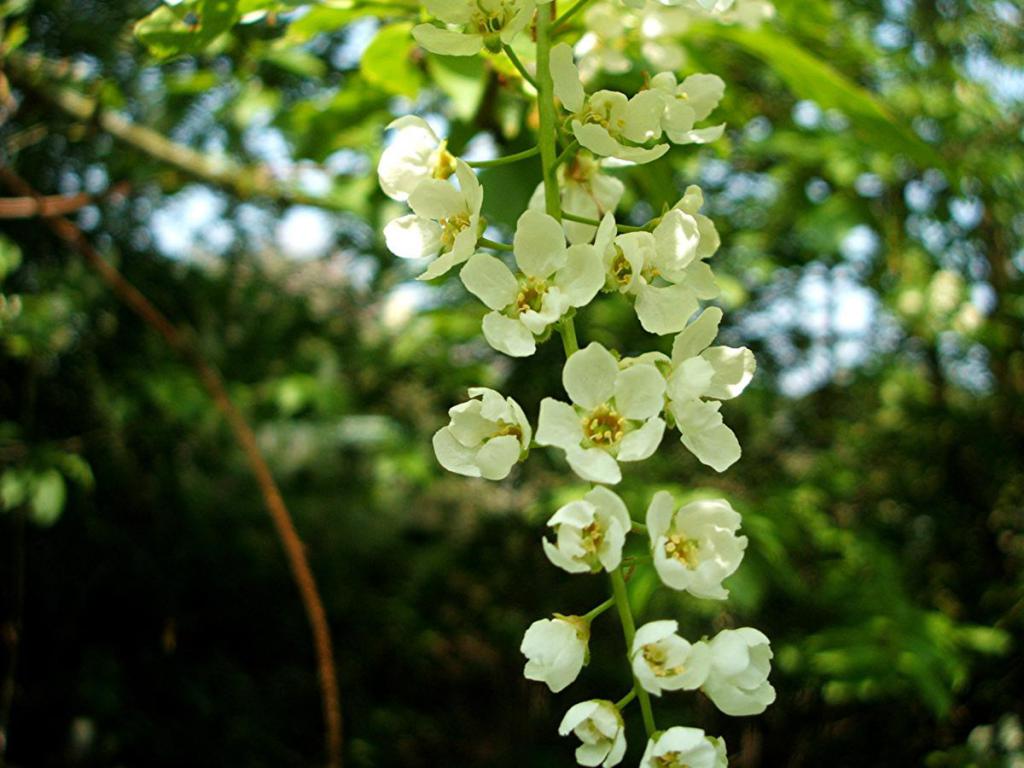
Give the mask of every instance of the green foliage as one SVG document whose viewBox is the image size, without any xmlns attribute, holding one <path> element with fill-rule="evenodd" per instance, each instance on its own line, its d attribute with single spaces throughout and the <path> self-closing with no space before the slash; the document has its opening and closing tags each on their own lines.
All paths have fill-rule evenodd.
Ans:
<svg viewBox="0 0 1024 768">
<path fill-rule="evenodd" d="M 241 11 L 237 0 L 186 0 L 175 5 L 162 5 L 136 24 L 135 34 L 155 57 L 163 59 L 185 54 L 202 52 L 223 34 L 227 32 L 240 17 Z"/>
</svg>

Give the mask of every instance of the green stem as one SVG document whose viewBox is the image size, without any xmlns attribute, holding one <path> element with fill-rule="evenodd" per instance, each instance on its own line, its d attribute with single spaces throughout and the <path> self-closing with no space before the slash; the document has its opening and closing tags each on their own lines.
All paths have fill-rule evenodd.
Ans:
<svg viewBox="0 0 1024 768">
<path fill-rule="evenodd" d="M 590 622 L 609 609 L 615 604 L 615 597 L 610 597 L 587 613 L 583 615 L 583 619 Z"/>
<path fill-rule="evenodd" d="M 503 49 L 513 65 L 524 79 L 539 92 L 537 80 L 531 75 L 512 48 L 508 44 L 503 44 Z"/>
<path fill-rule="evenodd" d="M 540 151 L 539 147 L 535 147 L 516 153 L 496 158 L 492 160 L 472 161 L 467 161 L 468 165 L 474 168 L 488 168 L 500 166 L 517 162 L 538 155 Z"/>
<path fill-rule="evenodd" d="M 620 710 L 620 711 L 632 701 L 636 696 L 636 689 L 632 689 L 618 701 L 615 704 L 616 708 Z"/>
<path fill-rule="evenodd" d="M 627 651 L 627 660 L 630 655 L 636 630 L 624 578 L 623 578 L 621 567 L 610 573 L 613 593 L 623 629 Z M 649 694 L 643 689 L 638 680 L 634 677 L 634 691 L 639 699 L 645 728 L 648 737 L 652 737 L 656 730 Z"/>
<path fill-rule="evenodd" d="M 575 330 L 574 322 L 572 317 L 565 317 L 559 327 L 559 329 L 562 339 L 565 352 L 567 358 L 577 351 L 579 348 Z"/>
<path fill-rule="evenodd" d="M 631 530 L 639 533 L 646 534 L 648 530 L 646 525 L 634 520 L 631 520 Z"/>
<path fill-rule="evenodd" d="M 579 142 L 573 139 L 556 158 L 551 170 L 553 174 L 555 169 L 568 159 L 570 155 L 574 154 L 579 149 Z"/>
<path fill-rule="evenodd" d="M 551 22 L 549 6 L 543 5 L 537 11 L 536 35 L 539 130 L 538 142 L 541 156 L 545 191 L 545 206 L 547 214 L 561 221 L 561 208 L 559 192 L 554 176 L 557 126 L 553 88 L 553 82 L 550 70 Z"/>
<path fill-rule="evenodd" d="M 563 25 L 573 16 L 585 7 L 592 0 L 579 0 L 577 3 L 555 20 L 554 25 L 557 29 Z"/>
<path fill-rule="evenodd" d="M 587 224 L 594 226 L 599 226 L 601 222 L 598 220 L 566 212 L 562 212 L 562 217 L 567 220 L 580 223 Z M 638 227 L 621 224 L 616 224 L 617 230 L 621 232 L 640 232 L 649 231 L 646 225 L 642 227 Z"/>
<path fill-rule="evenodd" d="M 506 251 L 513 251 L 513 246 L 506 244 L 497 242 L 481 236 L 478 240 L 479 245 L 497 250 Z"/>
</svg>

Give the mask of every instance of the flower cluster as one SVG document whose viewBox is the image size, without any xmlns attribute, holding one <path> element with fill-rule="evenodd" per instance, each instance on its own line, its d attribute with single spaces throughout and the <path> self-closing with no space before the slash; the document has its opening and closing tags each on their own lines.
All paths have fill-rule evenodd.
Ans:
<svg viewBox="0 0 1024 768">
<path fill-rule="evenodd" d="M 612 597 L 583 615 L 557 613 L 534 622 L 523 635 L 524 676 L 559 692 L 573 683 L 588 663 L 592 621 L 615 605 L 621 620 L 632 687 L 619 701 L 596 699 L 578 702 L 566 711 L 558 732 L 579 738 L 576 759 L 582 765 L 611 767 L 623 761 L 627 739 L 623 709 L 638 699 L 648 739 L 641 766 L 726 766 L 726 743 L 690 726 L 656 729 L 651 698 L 683 691 L 701 692 L 724 714 L 741 716 L 761 713 L 776 698 L 769 677 L 772 654 L 769 639 L 754 628 L 724 629 L 714 636 L 686 637 L 677 619 L 657 619 L 634 627 L 626 574 L 648 563 L 664 587 L 706 600 L 727 600 L 725 582 L 741 564 L 749 540 L 740 533 L 742 518 L 727 500 L 700 495 L 681 500 L 665 489 L 653 493 L 641 524 L 615 489 L 623 480 L 623 467 L 652 457 L 670 429 L 699 461 L 721 473 L 740 458 L 740 443 L 721 415 L 722 403 L 741 394 L 754 376 L 755 362 L 750 349 L 716 345 L 722 310 L 701 305 L 719 294 L 709 261 L 721 243 L 698 186 L 689 186 L 677 204 L 641 227 L 618 224 L 615 213 L 625 189 L 614 168 L 656 161 L 674 145 L 703 144 L 721 137 L 724 125 L 703 125 L 724 97 L 724 82 L 714 74 L 675 75 L 681 60 L 647 80 L 641 92 L 586 91 L 586 61 L 605 48 L 604 69 L 629 63 L 613 39 L 630 25 L 608 3 L 591 6 L 582 16 L 590 27 L 575 46 L 552 42 L 552 29 L 566 30 L 542 0 L 429 0 L 422 5 L 436 20 L 414 27 L 414 38 L 430 52 L 464 56 L 504 50 L 524 76 L 524 96 L 537 92 L 540 137 L 537 150 L 483 164 L 501 164 L 539 153 L 544 179 L 517 222 L 509 245 L 483 238 L 483 188 L 470 163 L 454 155 L 425 121 L 412 115 L 392 122 L 393 139 L 381 157 L 378 174 L 384 194 L 412 209 L 383 228 L 388 249 L 402 258 L 431 258 L 421 279 L 437 278 L 458 266 L 461 284 L 486 307 L 480 329 L 489 346 L 510 357 L 527 358 L 556 331 L 561 335 L 567 357 L 560 376 L 565 395 L 542 398 L 535 429 L 518 402 L 490 388 L 470 388 L 468 400 L 449 409 L 450 421 L 433 436 L 438 463 L 456 474 L 496 481 L 506 478 L 534 446 L 551 447 L 591 489 L 553 511 L 540 546 L 552 565 L 571 574 L 608 574 Z M 664 339 L 663 350 L 627 356 L 596 341 L 579 348 L 573 317 L 603 294 L 607 301 L 629 302 L 645 332 Z M 698 0 L 655 3 L 629 0 L 643 14 L 729 14 L 758 0 Z M 510 44 L 531 25 L 536 39 L 536 55 L 524 65 Z"/>
</svg>

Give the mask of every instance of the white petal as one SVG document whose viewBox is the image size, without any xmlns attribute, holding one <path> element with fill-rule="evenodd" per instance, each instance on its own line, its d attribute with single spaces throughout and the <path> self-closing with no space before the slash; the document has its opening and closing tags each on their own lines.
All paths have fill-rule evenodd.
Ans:
<svg viewBox="0 0 1024 768">
<path fill-rule="evenodd" d="M 629 100 L 626 112 L 626 123 L 621 134 L 628 140 L 641 143 L 660 138 L 662 132 L 661 125 L 661 117 L 664 107 L 662 97 L 656 92 L 652 90 L 646 90 L 638 93 Z"/>
<path fill-rule="evenodd" d="M 698 299 L 706 301 L 717 297 L 720 291 L 710 266 L 702 261 L 695 261 L 686 268 L 686 283 L 694 292 Z"/>
<path fill-rule="evenodd" d="M 478 452 L 476 458 L 476 462 L 480 469 L 481 476 L 490 480 L 499 480 L 505 478 L 509 473 L 511 469 L 519 460 L 521 448 L 518 438 L 512 435 L 504 435 L 488 440 Z"/>
<path fill-rule="evenodd" d="M 668 278 L 675 282 L 682 277 L 681 272 L 695 259 L 700 238 L 697 220 L 679 209 L 667 211 L 653 233 L 657 246 L 657 265 Z"/>
<path fill-rule="evenodd" d="M 480 477 L 480 470 L 474 463 L 476 448 L 468 448 L 455 439 L 449 428 L 445 427 L 438 431 L 433 438 L 433 448 L 438 461 L 444 468 L 457 474 L 472 477 Z"/>
<path fill-rule="evenodd" d="M 587 347 L 572 354 L 567 361 L 563 369 L 562 381 L 566 391 L 573 402 L 587 409 L 593 409 L 606 402 L 614 395 L 615 383 L 618 373 L 618 364 L 609 351 L 596 342 L 592 342 Z"/>
<path fill-rule="evenodd" d="M 649 285 L 645 285 L 637 291 L 635 310 L 642 326 L 646 331 L 659 335 L 674 333 L 683 330 L 688 319 L 699 306 L 695 295 L 687 284 L 682 283 L 662 287 Z"/>
<path fill-rule="evenodd" d="M 685 360 L 695 357 L 708 347 L 717 335 L 718 327 L 722 317 L 722 311 L 716 307 L 709 307 L 702 312 L 695 321 L 676 337 L 673 344 L 672 361 L 674 365 L 679 365 Z"/>
<path fill-rule="evenodd" d="M 567 43 L 559 43 L 551 48 L 550 55 L 550 67 L 554 88 L 554 95 L 560 100 L 569 112 L 577 112 L 582 109 L 585 97 L 584 89 L 577 69 L 573 61 L 573 54 L 572 49 Z"/>
<path fill-rule="evenodd" d="M 415 39 L 421 46 L 434 53 L 452 56 L 471 56 L 479 53 L 483 45 L 483 39 L 480 35 L 466 34 L 441 28 L 428 24 L 420 24 L 413 28 L 412 33 Z"/>
<path fill-rule="evenodd" d="M 478 253 L 472 256 L 460 272 L 460 278 L 467 289 L 476 296 L 491 310 L 500 310 L 514 302 L 518 291 L 518 284 L 515 277 L 505 264 L 495 257 L 482 253 Z"/>
<path fill-rule="evenodd" d="M 747 347 L 735 348 L 717 345 L 706 350 L 700 355 L 714 367 L 714 377 L 707 392 L 708 396 L 723 400 L 734 398 L 742 393 L 752 378 L 756 368 L 756 364 L 753 353 Z"/>
<path fill-rule="evenodd" d="M 549 398 L 544 398 L 540 405 L 538 427 L 535 438 L 538 444 L 546 446 L 556 446 L 567 450 L 571 448 L 578 448 L 584 437 L 580 418 L 572 407 L 566 403 Z"/>
<path fill-rule="evenodd" d="M 411 214 L 392 220 L 384 228 L 385 243 L 390 251 L 401 258 L 413 259 L 436 255 L 441 250 L 441 228 L 436 222 Z"/>
<path fill-rule="evenodd" d="M 679 405 L 673 405 L 673 412 L 680 430 L 682 443 L 702 462 L 719 472 L 723 472 L 740 458 L 741 450 L 735 434 L 722 422 L 722 418 L 718 411 L 719 402 L 690 401 Z"/>
<path fill-rule="evenodd" d="M 588 700 L 590 701 L 581 702 L 571 707 L 565 714 L 558 728 L 558 733 L 563 736 L 567 735 L 579 725 L 591 717 L 592 714 L 599 708 L 600 704 L 599 700 Z"/>
<path fill-rule="evenodd" d="M 587 493 L 584 499 L 594 506 L 599 515 L 618 521 L 623 531 L 628 532 L 632 526 L 627 507 L 620 497 L 609 489 L 598 487 Z"/>
<path fill-rule="evenodd" d="M 637 461 L 646 459 L 656 451 L 663 437 L 665 426 L 665 422 L 660 418 L 651 418 L 641 428 L 627 434 L 621 441 L 618 456 L 619 461 Z"/>
<path fill-rule="evenodd" d="M 674 634 L 678 631 L 678 623 L 674 620 L 658 620 L 649 622 L 638 628 L 635 634 L 632 650 L 633 654 L 640 653 L 644 645 L 656 643 Z"/>
<path fill-rule="evenodd" d="M 716 108 L 724 95 L 725 85 L 724 81 L 716 75 L 699 73 L 688 76 L 680 85 L 680 90 L 687 94 L 687 103 L 693 108 L 697 120 L 704 120 Z"/>
<path fill-rule="evenodd" d="M 566 459 L 573 471 L 580 477 L 591 482 L 615 485 L 621 481 L 621 472 L 615 459 L 603 450 L 596 448 L 583 449 L 578 446 L 566 449 Z"/>
<path fill-rule="evenodd" d="M 566 248 L 563 230 L 558 221 L 545 213 L 533 210 L 528 210 L 519 217 L 513 242 L 513 248 L 517 264 L 524 274 L 534 277 L 546 278 L 566 263 Z"/>
<path fill-rule="evenodd" d="M 564 554 L 561 550 L 546 539 L 542 539 L 543 550 L 551 563 L 555 566 L 562 569 L 571 574 L 578 573 L 585 573 L 591 570 L 589 566 L 582 562 L 573 559 Z"/>
<path fill-rule="evenodd" d="M 570 246 L 567 252 L 566 264 L 555 274 L 554 282 L 563 292 L 572 307 L 583 307 L 591 301 L 604 284 L 605 276 L 602 261 L 596 249 L 590 245 L 583 244 Z"/>
<path fill-rule="evenodd" d="M 465 199 L 462 193 L 447 181 L 430 178 L 419 183 L 410 195 L 408 202 L 414 213 L 419 216 L 430 219 L 439 220 L 462 212 L 465 208 Z"/>
<path fill-rule="evenodd" d="M 646 513 L 646 526 L 652 542 L 667 533 L 671 523 L 675 507 L 674 499 L 669 491 L 658 491 L 653 497 Z"/>
<path fill-rule="evenodd" d="M 573 132 L 575 137 L 583 147 L 600 156 L 616 156 L 619 151 L 623 149 L 622 145 L 612 138 L 607 129 L 600 125 L 592 123 L 584 124 L 575 119 L 572 123 Z"/>
<path fill-rule="evenodd" d="M 433 261 L 428 264 L 425 272 L 416 278 L 419 280 L 430 280 L 445 274 L 451 269 L 465 261 L 472 252 L 471 248 L 468 253 L 460 253 L 454 250 L 442 254 Z"/>
<path fill-rule="evenodd" d="M 513 357 L 528 357 L 536 352 L 536 344 L 533 334 L 519 321 L 496 312 L 491 312 L 484 316 L 482 323 L 482 330 L 487 341 L 495 349 Z"/>
<path fill-rule="evenodd" d="M 408 115 L 392 122 L 388 128 L 396 131 L 396 135 L 382 154 L 378 166 L 378 174 L 381 187 L 385 194 L 398 201 L 405 201 L 420 182 L 430 178 L 433 170 L 430 166 L 431 155 L 437 150 L 440 141 L 428 124 L 423 119 L 413 115 Z"/>
<path fill-rule="evenodd" d="M 644 420 L 657 415 L 663 410 L 666 384 L 665 379 L 653 365 L 639 364 L 619 372 L 615 380 L 615 398 L 616 408 L 620 414 L 629 419 Z"/>
<path fill-rule="evenodd" d="M 473 4 L 464 0 L 423 0 L 423 5 L 431 15 L 449 24 L 466 24 L 472 19 Z"/>
<path fill-rule="evenodd" d="M 714 368 L 701 356 L 689 358 L 685 360 L 673 370 L 668 380 L 668 396 L 673 402 L 681 403 L 703 397 L 711 385 L 714 375 Z"/>
</svg>

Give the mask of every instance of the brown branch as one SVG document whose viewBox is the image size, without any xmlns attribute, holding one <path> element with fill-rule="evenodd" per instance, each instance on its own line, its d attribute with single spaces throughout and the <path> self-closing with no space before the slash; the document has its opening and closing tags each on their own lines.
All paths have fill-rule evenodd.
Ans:
<svg viewBox="0 0 1024 768">
<path fill-rule="evenodd" d="M 279 203 L 308 205 L 332 211 L 342 211 L 348 209 L 336 200 L 306 195 L 278 182 L 266 168 L 240 165 L 229 157 L 214 157 L 173 141 L 154 129 L 134 123 L 124 115 L 112 110 L 104 109 L 98 101 L 47 79 L 54 74 L 54 63 L 38 55 L 10 52 L 2 62 L 8 75 L 75 120 L 94 124 L 124 143 L 195 178 L 225 189 L 241 198 L 264 197 Z"/>
<path fill-rule="evenodd" d="M 85 192 L 71 195 L 53 195 L 49 196 L 0 198 L 0 219 L 16 219 L 60 216 L 75 212 L 101 199 Z M 125 182 L 121 182 L 108 190 L 102 197 L 123 194 L 130 186 Z"/>
<path fill-rule="evenodd" d="M 43 219 L 56 236 L 78 252 L 110 288 L 118 298 L 162 336 L 169 346 L 189 362 L 218 409 L 227 421 L 252 470 L 285 552 L 292 575 L 300 594 L 312 631 L 317 659 L 325 727 L 325 739 L 329 768 L 340 768 L 342 736 L 341 714 L 331 635 L 324 608 L 301 541 L 268 466 L 260 451 L 253 430 L 229 397 L 222 378 L 214 366 L 206 361 L 184 333 L 180 331 L 132 284 L 104 259 L 72 222 L 65 218 L 51 217 Z M 0 179 L 16 193 L 42 200 L 36 191 L 9 167 L 0 167 Z"/>
</svg>

